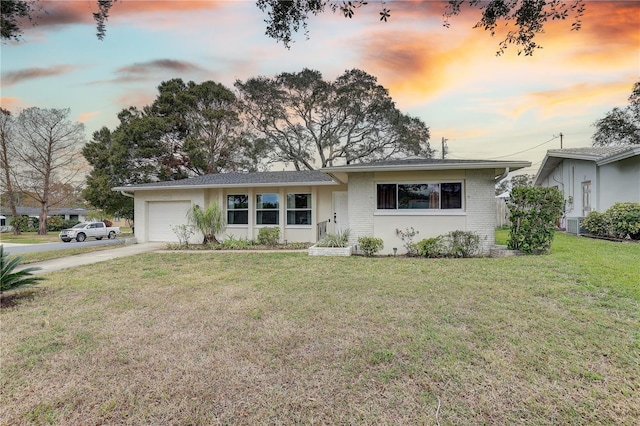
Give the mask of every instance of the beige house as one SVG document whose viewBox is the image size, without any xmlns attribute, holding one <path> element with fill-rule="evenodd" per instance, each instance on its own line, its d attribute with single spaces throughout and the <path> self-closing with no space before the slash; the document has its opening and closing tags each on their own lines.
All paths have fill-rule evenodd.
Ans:
<svg viewBox="0 0 640 426">
<path fill-rule="evenodd" d="M 495 181 L 509 172 L 530 166 L 529 162 L 474 160 L 445 160 L 418 158 L 329 167 L 316 171 L 295 171 L 221 174 L 201 176 L 183 180 L 117 187 L 114 191 L 121 191 L 135 198 L 135 233 L 139 242 L 153 241 L 176 242 L 177 237 L 172 227 L 187 223 L 186 213 L 193 204 L 206 206 L 215 201 L 223 208 L 227 222 L 225 234 L 255 240 L 261 227 L 276 226 L 280 228 L 281 239 L 291 242 L 317 242 L 325 232 L 333 233 L 349 229 L 351 242 L 355 245 L 359 236 L 374 236 L 384 239 L 384 253 L 393 253 L 393 247 L 403 254 L 402 242 L 395 231 L 412 227 L 419 232 L 417 240 L 444 234 L 455 230 L 474 231 L 480 235 L 485 253 L 494 243 L 494 232 L 496 224 Z"/>
</svg>

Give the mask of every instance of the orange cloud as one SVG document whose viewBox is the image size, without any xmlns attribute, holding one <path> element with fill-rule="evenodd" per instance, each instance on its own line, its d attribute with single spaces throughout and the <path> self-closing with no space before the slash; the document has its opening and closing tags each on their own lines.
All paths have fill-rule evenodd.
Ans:
<svg viewBox="0 0 640 426">
<path fill-rule="evenodd" d="M 21 101 L 17 98 L 11 97 L 0 97 L 0 107 L 5 108 L 3 109 L 8 110 L 14 112 L 19 109 L 22 105 Z"/>
<path fill-rule="evenodd" d="M 55 76 L 69 73 L 73 71 L 75 67 L 68 65 L 59 65 L 48 68 L 29 68 L 16 71 L 11 71 L 2 73 L 2 86 L 9 86 L 20 83 L 24 81 L 40 78 Z"/>
<path fill-rule="evenodd" d="M 433 97 L 465 79 L 474 71 L 470 65 L 472 60 L 478 55 L 487 55 L 487 49 L 480 39 L 471 35 L 471 31 L 463 31 L 447 36 L 446 29 L 435 31 L 427 29 L 420 31 L 400 31 L 393 33 L 386 33 L 381 28 L 378 33 L 367 37 L 362 47 L 365 69 L 376 76 L 390 91 L 395 99 L 405 104 L 414 104 Z"/>
<path fill-rule="evenodd" d="M 483 108 L 490 105 L 503 115 L 512 119 L 516 119 L 528 111 L 535 111 L 543 120 L 558 116 L 566 117 L 584 115 L 593 105 L 612 104 L 622 104 L 631 91 L 632 83 L 627 80 L 596 84 L 581 83 L 557 89 L 533 92 L 503 101 L 487 99 L 480 102 Z"/>
<path fill-rule="evenodd" d="M 93 14 L 98 11 L 97 0 L 90 0 L 86 1 L 42 1 L 37 3 L 36 16 L 36 24 L 41 27 L 63 25 L 78 23 L 94 23 Z M 206 10 L 211 10 L 220 7 L 223 2 L 215 1 L 201 1 L 183 0 L 161 1 L 135 0 L 119 0 L 114 2 L 109 14 L 109 19 L 118 19 L 123 16 L 136 15 L 158 12 L 176 12 Z"/>
<path fill-rule="evenodd" d="M 586 70 L 593 69 L 627 68 L 631 66 L 636 72 L 640 72 L 640 3 L 629 1 L 608 1 L 606 2 L 587 2 L 581 29 L 576 31 L 569 31 L 567 21 L 549 21 L 545 27 L 545 33 L 540 36 L 538 42 L 545 48 L 541 51 L 561 52 L 561 55 L 556 55 L 556 60 L 568 65 L 581 68 Z"/>
<path fill-rule="evenodd" d="M 100 114 L 101 113 L 97 111 L 95 112 L 88 112 L 80 113 L 78 116 L 77 121 L 83 123 L 85 123 L 89 121 L 94 117 Z"/>
</svg>

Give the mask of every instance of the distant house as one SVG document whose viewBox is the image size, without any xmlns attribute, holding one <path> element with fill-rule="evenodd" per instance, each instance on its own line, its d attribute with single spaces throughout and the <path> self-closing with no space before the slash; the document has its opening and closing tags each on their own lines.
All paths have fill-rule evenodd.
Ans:
<svg viewBox="0 0 640 426">
<path fill-rule="evenodd" d="M 495 180 L 508 172 L 531 166 L 529 162 L 476 160 L 428 159 L 414 158 L 330 167 L 315 171 L 296 171 L 212 174 L 183 180 L 116 187 L 113 191 L 123 191 L 134 196 L 137 241 L 178 242 L 173 227 L 187 223 L 186 213 L 194 205 L 207 206 L 215 200 L 223 209 L 227 222 L 226 235 L 255 240 L 261 227 L 274 226 L 280 228 L 281 239 L 291 242 L 316 242 L 326 232 L 350 231 L 350 243 L 357 244 L 358 237 L 378 237 L 384 240 L 384 253 L 391 254 L 396 247 L 401 254 L 404 248 L 395 231 L 412 227 L 419 232 L 419 239 L 432 237 L 456 230 L 477 232 L 482 238 L 483 251 L 487 252 L 494 243 L 496 220 Z"/>
<path fill-rule="evenodd" d="M 534 186 L 556 187 L 565 195 L 565 214 L 561 226 L 575 233 L 579 232 L 578 222 L 592 211 L 603 212 L 617 202 L 640 202 L 640 145 L 625 146 L 577 148 L 553 150 L 548 151 L 534 179 Z"/>
<path fill-rule="evenodd" d="M 79 208 L 53 208 L 49 210 L 49 217 L 56 216 L 62 217 L 66 220 L 81 222 L 84 221 L 89 211 L 87 209 Z M 40 214 L 40 208 L 34 207 L 16 207 L 16 211 L 19 216 L 27 216 L 37 218 Z M 8 225 L 12 217 L 10 209 L 6 206 L 0 206 L 0 215 L 4 216 L 5 225 Z"/>
</svg>

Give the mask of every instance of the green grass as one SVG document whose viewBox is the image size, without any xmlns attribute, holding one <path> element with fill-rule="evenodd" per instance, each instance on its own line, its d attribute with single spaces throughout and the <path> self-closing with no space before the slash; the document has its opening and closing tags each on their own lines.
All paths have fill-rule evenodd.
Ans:
<svg viewBox="0 0 640 426">
<path fill-rule="evenodd" d="M 23 232 L 19 235 L 14 235 L 11 233 L 0 233 L 0 243 L 14 243 L 33 244 L 37 244 L 55 242 L 59 242 L 59 232 L 50 232 L 45 235 L 39 235 L 35 232 Z"/>
<path fill-rule="evenodd" d="M 298 253 L 264 252 L 260 253 L 184 252 L 146 254 L 50 274 L 35 296 L 1 312 L 0 424 L 419 424 L 519 424 L 542 425 L 573 424 L 635 424 L 640 416 L 640 298 L 638 287 L 640 245 L 592 240 L 557 234 L 551 255 L 494 259 L 322 258 Z"/>
</svg>

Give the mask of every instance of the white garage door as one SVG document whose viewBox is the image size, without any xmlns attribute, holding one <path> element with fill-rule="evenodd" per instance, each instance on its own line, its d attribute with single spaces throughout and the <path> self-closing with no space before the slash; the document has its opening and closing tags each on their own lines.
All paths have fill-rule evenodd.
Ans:
<svg viewBox="0 0 640 426">
<path fill-rule="evenodd" d="M 172 228 L 174 226 L 188 223 L 186 215 L 191 206 L 191 201 L 172 201 L 168 202 L 148 202 L 148 240 L 159 242 L 179 242 L 176 235 Z"/>
</svg>

